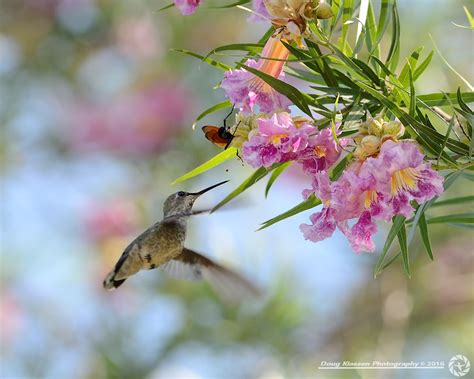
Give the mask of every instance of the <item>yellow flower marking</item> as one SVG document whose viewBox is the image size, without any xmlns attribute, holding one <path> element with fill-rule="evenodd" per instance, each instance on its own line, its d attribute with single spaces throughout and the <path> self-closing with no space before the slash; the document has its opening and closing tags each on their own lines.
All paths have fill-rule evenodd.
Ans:
<svg viewBox="0 0 474 379">
<path fill-rule="evenodd" d="M 419 179 L 419 174 L 416 169 L 410 167 L 403 169 L 394 172 L 391 178 L 391 193 L 394 197 L 399 191 L 406 190 L 415 190 L 417 187 L 417 183 Z"/>
<path fill-rule="evenodd" d="M 286 134 L 282 133 L 284 134 L 280 134 L 272 135 L 270 138 L 270 142 L 273 144 L 281 143 L 281 140 L 288 137 L 288 134 Z"/>
<path fill-rule="evenodd" d="M 326 155 L 326 151 L 327 151 L 326 147 L 322 146 L 316 146 L 313 151 L 314 151 L 314 154 L 318 157 L 325 157 Z"/>
<path fill-rule="evenodd" d="M 377 192 L 374 190 L 369 190 L 365 192 L 365 196 L 364 205 L 367 210 L 372 204 L 373 203 L 377 202 L 378 197 L 377 196 Z"/>
</svg>

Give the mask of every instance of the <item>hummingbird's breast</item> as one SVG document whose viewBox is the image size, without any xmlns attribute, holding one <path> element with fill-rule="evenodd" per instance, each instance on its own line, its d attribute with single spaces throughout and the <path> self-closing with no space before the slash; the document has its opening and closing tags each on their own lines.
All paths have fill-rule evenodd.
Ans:
<svg viewBox="0 0 474 379">
<path fill-rule="evenodd" d="M 179 255 L 182 251 L 186 235 L 186 226 L 181 222 L 162 222 L 156 226 L 156 229 L 152 231 L 146 241 L 142 244 L 141 253 L 145 267 L 145 269 L 152 269 L 158 267 Z"/>
</svg>

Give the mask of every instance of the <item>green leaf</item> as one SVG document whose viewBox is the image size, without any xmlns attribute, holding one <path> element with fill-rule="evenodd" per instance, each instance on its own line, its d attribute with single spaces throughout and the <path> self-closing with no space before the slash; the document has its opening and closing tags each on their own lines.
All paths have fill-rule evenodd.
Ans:
<svg viewBox="0 0 474 379">
<path fill-rule="evenodd" d="M 397 234 L 398 239 L 401 251 L 402 258 L 403 262 L 403 266 L 406 274 L 409 279 L 411 276 L 409 262 L 408 246 L 407 241 L 406 231 L 405 227 L 405 223 L 403 222 Z"/>
<path fill-rule="evenodd" d="M 193 57 L 199 59 L 204 62 L 208 63 L 208 64 L 213 66 L 224 71 L 228 71 L 231 70 L 231 67 L 221 62 L 212 59 L 187 50 L 181 49 L 172 49 L 172 51 L 174 51 L 182 53 Z"/>
<path fill-rule="evenodd" d="M 473 202 L 474 200 L 474 196 L 465 196 L 461 197 L 455 197 L 448 199 L 438 201 L 431 205 L 431 208 L 436 207 L 454 205 L 465 203 Z"/>
<path fill-rule="evenodd" d="M 412 68 L 410 66 L 408 70 L 409 76 L 410 96 L 409 111 L 409 115 L 413 117 L 415 117 L 416 113 L 416 96 L 415 92 L 414 83 L 412 72 Z M 448 135 L 446 136 L 449 136 L 449 132 Z"/>
<path fill-rule="evenodd" d="M 289 210 L 262 223 L 258 231 L 266 228 L 278 222 L 302 212 L 308 210 L 317 206 L 321 204 L 321 200 L 320 200 L 313 194 L 305 200 Z"/>
<path fill-rule="evenodd" d="M 393 74 L 383 62 L 378 58 L 372 55 L 371 54 L 370 59 L 371 59 L 377 63 L 380 67 L 385 75 L 381 75 L 382 79 L 385 76 L 394 76 Z"/>
<path fill-rule="evenodd" d="M 272 186 L 276 180 L 293 162 L 294 161 L 289 161 L 282 164 L 274 170 L 273 171 L 267 183 L 267 185 L 265 191 L 265 197 L 267 197 L 270 190 Z"/>
<path fill-rule="evenodd" d="M 452 172 L 447 175 L 446 176 L 443 184 L 444 188 L 444 191 L 448 191 L 446 190 L 451 187 L 458 178 L 462 176 L 463 172 L 462 170 L 459 170 Z"/>
<path fill-rule="evenodd" d="M 211 211 L 211 213 L 215 211 L 239 195 L 264 177 L 274 168 L 275 168 L 279 165 L 274 165 L 276 166 L 268 169 L 264 168 L 266 167 L 261 167 L 258 169 L 240 185 L 226 197 L 214 207 Z"/>
<path fill-rule="evenodd" d="M 349 57 L 335 46 L 336 45 L 329 44 L 330 48 L 331 48 L 342 63 L 342 65 L 345 69 L 349 70 L 360 78 L 365 79 L 372 82 L 376 85 L 380 85 L 380 80 L 377 74 L 370 69 L 365 63 L 357 59 Z"/>
<path fill-rule="evenodd" d="M 420 56 L 420 55 L 424 48 L 423 47 L 419 47 L 414 51 L 412 53 L 405 64 L 398 78 L 398 79 L 404 88 L 408 87 L 409 81 L 409 70 L 415 70 L 416 68 L 417 62 Z"/>
<path fill-rule="evenodd" d="M 349 152 L 344 158 L 340 160 L 337 164 L 331 171 L 329 176 L 330 176 L 331 181 L 334 181 L 338 179 L 342 174 L 348 163 L 352 158 L 353 154 Z"/>
<path fill-rule="evenodd" d="M 472 28 L 474 28 L 474 18 L 471 14 L 466 6 L 463 6 L 467 18 L 470 26 Z"/>
<path fill-rule="evenodd" d="M 374 11 L 373 9 L 372 2 L 369 2 L 366 25 L 365 24 L 366 30 L 366 43 L 369 53 L 370 54 L 377 57 L 380 57 L 380 48 L 377 42 L 377 28 L 376 24 Z"/>
<path fill-rule="evenodd" d="M 392 7 L 393 9 L 395 2 L 394 0 L 382 0 L 381 8 L 380 13 L 379 20 L 377 28 L 377 33 L 376 44 L 378 45 L 380 42 L 385 32 L 390 20 L 391 16 L 393 13 Z"/>
<path fill-rule="evenodd" d="M 464 100 L 459 86 L 458 89 L 456 93 L 456 97 L 459 105 L 463 111 L 467 113 L 472 115 L 474 113 L 469 107 Z"/>
<path fill-rule="evenodd" d="M 395 72 L 398 62 L 400 47 L 400 28 L 398 12 L 396 5 L 392 6 L 392 19 L 393 17 L 392 26 L 392 37 L 388 55 L 386 60 L 386 64 L 390 69 L 391 71 Z"/>
<path fill-rule="evenodd" d="M 413 76 L 413 80 L 415 81 L 419 78 L 429 65 L 431 61 L 434 54 L 434 53 L 433 49 L 428 55 L 426 59 L 415 69 Z"/>
<path fill-rule="evenodd" d="M 259 43 L 237 43 L 235 44 L 231 44 L 218 47 L 209 52 L 206 56 L 206 58 L 214 54 L 225 51 L 246 51 L 250 53 L 255 54 L 259 53 L 262 49 L 263 45 Z"/>
<path fill-rule="evenodd" d="M 393 222 L 392 226 L 389 232 L 386 240 L 381 254 L 376 264 L 374 271 L 374 278 L 382 271 L 384 263 L 385 258 L 393 241 L 398 234 L 400 230 L 404 226 L 406 218 L 403 216 L 398 215 L 394 216 L 392 220 Z"/>
<path fill-rule="evenodd" d="M 454 103 L 458 103 L 458 98 L 457 93 L 434 93 L 430 94 L 420 95 L 418 97 L 421 103 L 418 106 L 439 106 L 450 105 L 450 102 Z M 465 103 L 469 103 L 474 102 L 474 92 L 462 92 L 461 95 Z"/>
<path fill-rule="evenodd" d="M 384 264 L 381 270 L 381 272 L 383 271 L 389 266 L 397 259 L 401 256 L 401 251 L 398 252 L 398 253 L 394 255 L 385 263 Z"/>
<path fill-rule="evenodd" d="M 340 47 L 342 51 L 346 53 L 346 42 L 349 25 L 347 22 L 348 21 L 352 18 L 353 9 L 354 5 L 354 1 L 352 0 L 344 0 L 343 3 L 342 29 L 342 34 L 340 42 Z"/>
<path fill-rule="evenodd" d="M 427 253 L 430 259 L 434 261 L 434 258 L 430 240 L 429 238 L 427 222 L 424 214 L 422 214 L 419 220 L 418 226 L 419 226 L 421 237 Z"/>
<path fill-rule="evenodd" d="M 441 147 L 440 152 L 437 158 L 438 162 L 440 161 L 441 155 L 445 148 L 453 127 L 454 125 L 454 116 L 449 123 L 447 131 Z"/>
<path fill-rule="evenodd" d="M 418 206 L 416 211 L 414 217 L 407 221 L 406 224 L 411 224 L 411 228 L 408 234 L 408 244 L 412 244 L 411 243 L 415 235 L 416 230 L 418 223 L 420 219 L 435 200 L 436 199 L 432 199 L 432 200 L 426 202 Z"/>
<path fill-rule="evenodd" d="M 444 141 L 444 136 L 439 133 L 435 130 L 421 123 L 402 110 L 395 104 L 389 100 L 384 96 L 374 89 L 361 82 L 356 82 L 358 86 L 366 91 L 378 100 L 392 112 L 404 125 L 413 137 L 418 137 L 419 141 L 424 147 L 433 152 L 436 157 L 440 151 L 440 144 Z M 469 146 L 454 140 L 448 139 L 446 146 L 454 152 L 463 155 L 467 155 L 469 152 Z M 448 156 L 443 151 L 442 158 L 451 163 L 456 164 L 454 160 Z"/>
<path fill-rule="evenodd" d="M 427 221 L 428 224 L 450 223 L 472 224 L 474 223 L 474 213 L 472 212 L 470 213 L 456 214 L 452 214 L 441 216 L 430 218 Z"/>
<path fill-rule="evenodd" d="M 312 41 L 307 39 L 305 42 L 309 49 L 305 50 L 294 47 L 290 44 L 283 42 L 286 48 L 297 58 L 301 59 L 304 65 L 314 72 L 319 73 L 324 80 L 325 83 L 329 86 L 337 86 L 337 81 L 334 76 L 332 68 L 329 66 L 328 59 L 322 53 L 318 45 Z"/>
<path fill-rule="evenodd" d="M 356 57 L 362 46 L 365 39 L 366 27 L 370 1 L 368 0 L 360 0 L 359 9 L 359 14 L 357 20 L 358 21 L 357 26 L 355 41 L 356 41 L 355 46 L 353 53 L 353 56 Z"/>
<path fill-rule="evenodd" d="M 158 9 L 157 12 L 160 12 L 175 6 L 175 4 L 173 3 L 171 3 Z"/>
<path fill-rule="evenodd" d="M 311 117 L 313 117 L 308 105 L 308 101 L 313 103 L 313 99 L 308 95 L 304 94 L 294 87 L 284 82 L 258 70 L 245 65 L 241 65 L 243 68 L 259 77 L 263 80 L 278 92 L 286 96 L 295 105 L 305 113 Z"/>
<path fill-rule="evenodd" d="M 234 147 L 229 147 L 212 158 L 199 166 L 176 179 L 171 183 L 173 185 L 184 181 L 201 174 L 222 163 L 236 156 L 238 150 Z"/>
<path fill-rule="evenodd" d="M 219 110 L 224 108 L 231 107 L 232 103 L 228 100 L 226 100 L 211 107 L 202 112 L 195 120 L 192 126 L 193 130 L 198 122 L 208 115 L 213 113 Z"/>
</svg>

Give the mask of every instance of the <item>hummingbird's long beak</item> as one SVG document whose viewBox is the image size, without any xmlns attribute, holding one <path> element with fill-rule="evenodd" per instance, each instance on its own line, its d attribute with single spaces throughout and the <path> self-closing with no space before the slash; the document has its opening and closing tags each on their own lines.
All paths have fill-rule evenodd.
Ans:
<svg viewBox="0 0 474 379">
<path fill-rule="evenodd" d="M 230 180 L 226 180 L 211 186 L 200 191 L 196 193 L 190 193 L 193 195 L 199 196 L 219 186 L 228 182 Z"/>
</svg>

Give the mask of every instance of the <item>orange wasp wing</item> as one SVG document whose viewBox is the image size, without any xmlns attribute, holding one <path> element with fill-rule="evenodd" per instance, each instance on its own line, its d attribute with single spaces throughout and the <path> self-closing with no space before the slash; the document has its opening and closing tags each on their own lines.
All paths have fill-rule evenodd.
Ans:
<svg viewBox="0 0 474 379">
<path fill-rule="evenodd" d="M 206 138 L 211 142 L 217 146 L 224 148 L 229 144 L 230 140 L 221 136 L 221 128 L 223 127 L 219 127 L 211 125 L 206 125 L 202 127 L 202 131 L 204 132 Z"/>
</svg>

